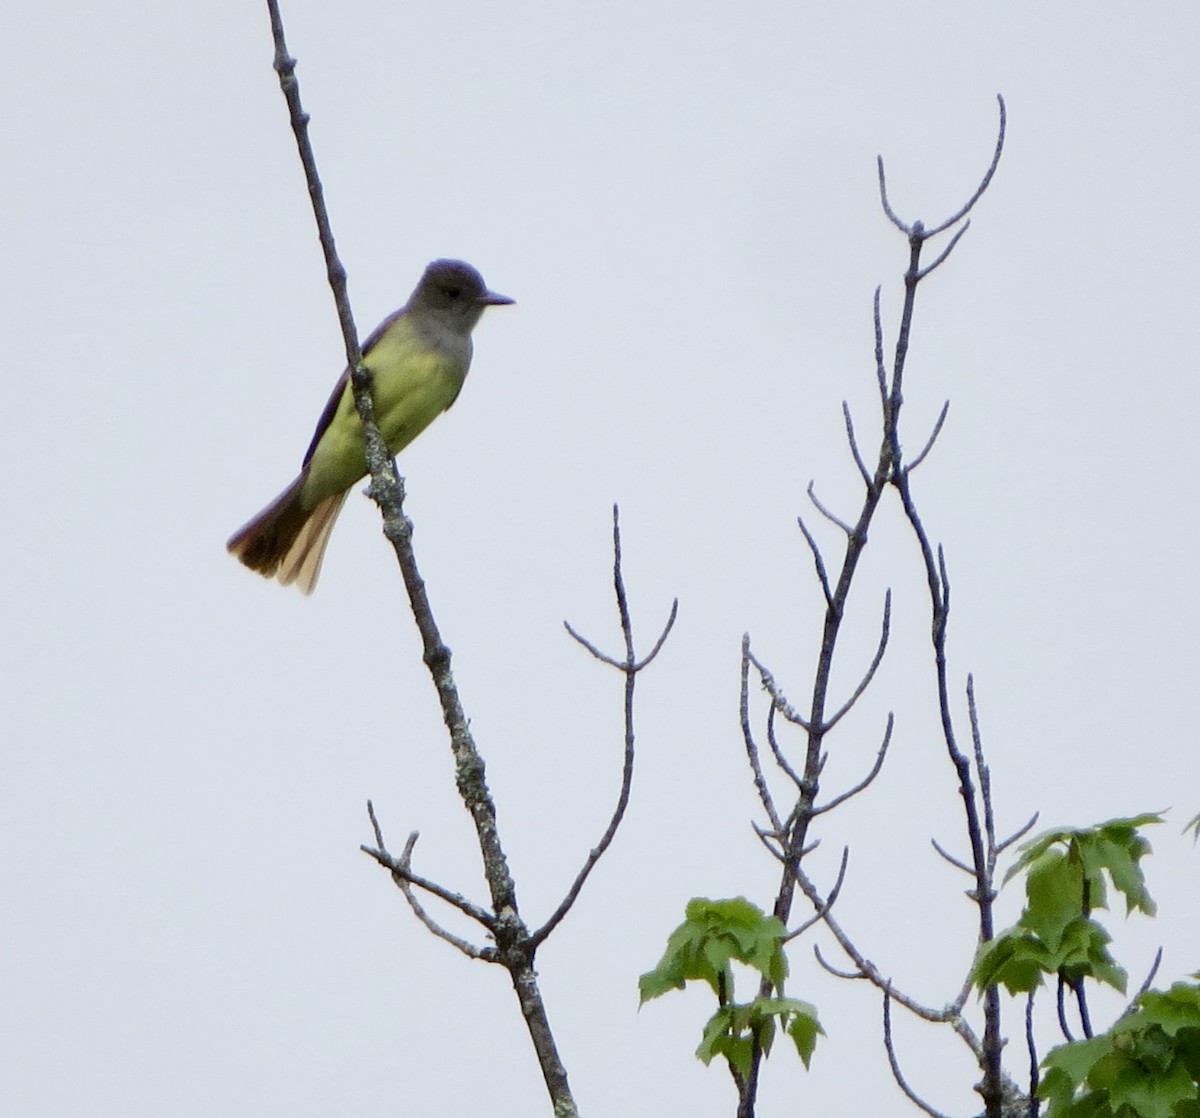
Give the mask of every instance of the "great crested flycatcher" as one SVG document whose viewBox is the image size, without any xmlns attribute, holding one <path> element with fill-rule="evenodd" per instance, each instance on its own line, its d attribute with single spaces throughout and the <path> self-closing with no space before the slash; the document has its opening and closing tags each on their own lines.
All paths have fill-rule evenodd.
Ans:
<svg viewBox="0 0 1200 1118">
<path fill-rule="evenodd" d="M 513 300 L 488 290 L 479 272 L 463 261 L 436 260 L 428 266 L 405 306 L 382 322 L 362 346 L 364 364 L 371 374 L 375 418 L 391 455 L 399 453 L 458 398 L 472 358 L 471 333 L 487 306 L 511 304 Z M 315 588 L 328 538 L 350 488 L 367 473 L 363 434 L 347 371 L 339 379 L 319 421 L 298 477 L 282 494 L 229 540 L 226 548 L 246 566 L 285 585 L 294 583 L 307 595 Z"/>
</svg>

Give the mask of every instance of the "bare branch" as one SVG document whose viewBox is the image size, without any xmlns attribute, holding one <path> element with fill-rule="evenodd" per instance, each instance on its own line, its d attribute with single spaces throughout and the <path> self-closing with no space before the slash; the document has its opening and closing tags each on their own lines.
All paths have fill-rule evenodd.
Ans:
<svg viewBox="0 0 1200 1118">
<path fill-rule="evenodd" d="M 1145 979 L 1136 993 L 1119 1016 L 1118 1021 L 1128 1016 L 1134 1012 L 1140 999 L 1148 992 L 1161 964 L 1163 954 L 1163 950 L 1160 946 L 1156 952 L 1154 959 Z"/>
<path fill-rule="evenodd" d="M 485 961 L 495 961 L 495 947 L 477 947 L 465 939 L 454 934 L 434 920 L 419 902 L 413 890 L 411 874 L 403 873 L 393 869 L 392 874 L 394 881 L 401 890 L 414 915 L 435 937 L 443 939 L 468 957 Z M 414 831 L 410 834 L 401 857 L 398 861 L 399 866 L 407 867 L 419 833 Z M 378 859 L 379 851 L 373 851 L 363 846 L 362 849 Z M 378 836 L 379 829 L 376 823 L 376 832 Z M 375 823 L 372 810 L 372 822 Z"/>
<path fill-rule="evenodd" d="M 974 686 L 973 674 L 969 673 L 967 679 L 968 710 L 975 762 L 980 784 L 980 794 L 984 815 L 984 824 L 989 853 L 989 869 L 994 871 L 997 852 L 995 825 L 991 793 L 990 772 L 984 753 Z"/>
<path fill-rule="evenodd" d="M 906 472 L 911 472 L 917 469 L 929 454 L 940 434 L 947 416 L 950 405 L 950 401 L 945 401 L 934 427 L 926 443 L 918 455 L 905 468 Z"/>
<path fill-rule="evenodd" d="M 810 928 L 823 920 L 836 902 L 845 879 L 848 866 L 849 848 L 844 846 L 838 873 L 834 884 L 823 904 L 814 915 L 785 937 L 782 942 L 786 943 L 798 937 Z"/>
<path fill-rule="evenodd" d="M 819 964 L 829 973 L 835 977 L 852 981 L 869 979 L 868 975 L 861 970 L 856 972 L 843 971 L 835 967 L 825 959 L 820 950 L 819 944 L 814 944 L 814 954 Z"/>
<path fill-rule="evenodd" d="M 847 401 L 842 401 L 842 407 L 848 442 L 861 477 L 865 485 L 869 488 L 874 484 L 872 475 L 867 468 L 858 447 L 851 413 Z"/>
<path fill-rule="evenodd" d="M 970 227 L 969 219 L 954 235 L 947 246 L 932 263 L 917 272 L 916 280 L 921 281 L 942 264 L 946 260 Z M 926 237 L 934 235 L 928 233 Z"/>
<path fill-rule="evenodd" d="M 954 867 L 962 871 L 971 877 L 975 877 L 975 870 L 970 866 L 951 855 L 938 843 L 936 839 L 930 838 L 931 844 L 940 856 L 947 862 Z"/>
<path fill-rule="evenodd" d="M 748 632 L 742 639 L 741 678 L 739 712 L 743 738 L 747 754 L 752 770 L 754 783 L 768 818 L 777 834 L 781 832 L 783 827 L 760 764 L 758 746 L 754 739 L 749 717 L 749 648 L 750 640 Z"/>
<path fill-rule="evenodd" d="M 1030 820 L 1008 838 L 996 844 L 996 852 L 1000 853 L 1025 836 L 1035 825 L 1040 817 L 1040 813 L 1035 813 Z"/>
<path fill-rule="evenodd" d="M 673 605 L 670 615 L 650 654 L 639 661 L 636 656 L 627 596 L 624 583 L 618 505 L 613 505 L 613 579 L 626 655 L 623 663 L 614 665 L 625 674 L 624 703 L 624 758 L 621 783 L 616 805 L 606 829 L 596 846 L 592 849 L 562 901 L 542 927 L 530 934 L 528 942 L 531 953 L 539 946 L 571 909 L 592 870 L 611 844 L 627 809 L 631 792 L 635 757 L 634 698 L 637 675 L 658 653 L 670 632 L 677 616 L 677 599 Z"/>
<path fill-rule="evenodd" d="M 777 764 L 793 782 L 802 794 L 807 786 L 803 777 L 793 768 L 784 755 L 778 742 L 775 730 L 775 719 L 776 709 L 773 705 L 768 711 L 767 722 L 768 742 Z"/>
<path fill-rule="evenodd" d="M 595 644 L 583 636 L 568 622 L 564 620 L 563 625 L 569 634 L 598 660 L 618 670 L 624 671 L 630 669 L 635 672 L 640 672 L 657 656 L 671 632 L 677 618 L 678 608 L 678 599 L 674 599 L 668 619 L 650 652 L 643 658 L 632 665 L 602 652 Z"/>
<path fill-rule="evenodd" d="M 883 1004 L 883 1022 L 885 1047 L 890 1065 L 895 1081 L 905 1095 L 914 1105 L 933 1118 L 948 1118 L 948 1116 L 937 1110 L 923 1100 L 910 1088 L 901 1072 L 892 1037 L 890 1009 L 891 992 L 890 986 L 884 991 Z"/>
<path fill-rule="evenodd" d="M 885 167 L 882 155 L 877 155 L 877 172 L 880 195 L 881 205 L 886 216 L 899 230 L 907 236 L 911 233 L 910 229 L 897 215 L 892 208 L 888 197 Z"/>
<path fill-rule="evenodd" d="M 846 715 L 865 691 L 874 677 L 885 653 L 890 633 L 891 592 L 890 587 L 885 593 L 885 598 L 880 637 L 872 662 L 855 690 L 839 710 L 822 725 L 823 732 L 828 732 Z"/>
<path fill-rule="evenodd" d="M 1093 1034 L 1087 1002 L 1086 990 L 1084 981 L 1081 977 L 1071 979 L 1068 983 L 1075 997 L 1080 1019 L 1081 1026 L 1085 1039 L 1091 1039 Z"/>
<path fill-rule="evenodd" d="M 746 654 L 759 673 L 762 685 L 771 697 L 773 707 L 789 721 L 800 726 L 807 731 L 810 727 L 806 719 L 797 712 L 788 701 L 776 683 L 772 673 L 747 649 Z"/>
<path fill-rule="evenodd" d="M 289 119 L 295 138 L 306 181 L 326 265 L 328 281 L 332 289 L 349 367 L 354 370 L 363 362 L 346 287 L 346 272 L 338 256 L 313 149 L 308 134 L 309 117 L 302 107 L 295 71 L 296 61 L 287 50 L 282 21 L 277 0 L 267 0 L 275 53 L 273 63 L 289 112 Z"/>
<path fill-rule="evenodd" d="M 796 869 L 796 882 L 813 905 L 815 910 L 822 912 L 822 919 L 842 949 L 858 969 L 857 977 L 865 978 L 881 990 L 891 990 L 891 996 L 911 1012 L 927 1021 L 938 1022 L 953 1020 L 948 1011 L 937 1011 L 922 1005 L 906 995 L 896 992 L 889 979 L 884 979 L 876 966 L 861 953 L 829 910 L 828 906 L 806 874 L 800 869 Z"/>
<path fill-rule="evenodd" d="M 772 856 L 781 862 L 785 861 L 785 856 L 781 849 L 773 844 L 782 842 L 780 831 L 768 831 L 751 820 L 752 828 L 761 842 Z"/>
<path fill-rule="evenodd" d="M 975 192 L 959 211 L 928 232 L 930 237 L 940 234 L 967 216 L 987 189 L 998 167 L 1005 144 L 1007 115 L 1005 102 L 1002 94 L 997 94 L 999 121 L 997 137 L 992 160 L 988 169 Z"/>
<path fill-rule="evenodd" d="M 633 672 L 640 672 L 654 660 L 664 645 L 672 630 L 677 618 L 678 610 L 678 598 L 673 600 L 668 619 L 649 653 L 633 665 Z"/>
<path fill-rule="evenodd" d="M 889 712 L 884 736 L 872 768 L 863 780 L 850 789 L 840 794 L 825 804 L 814 808 L 812 812 L 814 816 L 826 813 L 861 792 L 872 783 L 881 770 L 890 744 L 894 723 L 894 713 Z"/>
<path fill-rule="evenodd" d="M 887 415 L 888 407 L 887 371 L 884 361 L 884 337 L 881 316 L 881 289 L 878 285 L 875 290 L 873 300 L 874 350 L 876 373 L 881 403 L 885 416 Z"/>
<path fill-rule="evenodd" d="M 1056 990 L 1056 1010 L 1061 1032 L 1068 1043 L 1073 1042 L 1074 1038 L 1066 1018 L 1065 1005 L 1065 993 L 1068 987 L 1065 981 L 1060 974 Z"/>
<path fill-rule="evenodd" d="M 1040 1082 L 1040 1062 L 1033 1027 L 1033 1019 L 1034 997 L 1036 990 L 1031 990 L 1028 995 L 1025 1010 L 1025 1030 L 1026 1046 L 1029 1057 L 1030 1065 L 1029 1100 L 1029 1118 L 1037 1118 L 1037 1095 Z"/>
<path fill-rule="evenodd" d="M 600 651 L 598 647 L 573 628 L 570 623 L 564 620 L 563 625 L 567 632 L 580 644 L 597 659 L 606 664 L 619 670 L 625 670 L 625 663 Z"/>
<path fill-rule="evenodd" d="M 833 594 L 829 583 L 825 566 L 818 544 L 806 525 L 802 517 L 798 517 L 797 521 L 800 529 L 803 534 L 813 556 L 817 574 L 821 584 L 827 607 L 833 603 Z"/>
<path fill-rule="evenodd" d="M 815 494 L 814 487 L 814 483 L 810 482 L 806 491 L 810 499 L 819 512 L 827 519 L 838 527 L 849 536 L 853 536 L 853 529 L 824 506 Z"/>
<path fill-rule="evenodd" d="M 368 813 L 380 847 L 374 848 L 363 845 L 359 848 L 389 871 L 398 885 L 408 884 L 420 888 L 455 908 L 493 933 L 496 928 L 496 918 L 485 909 L 469 901 L 464 897 L 412 872 L 410 866 L 411 854 L 420 832 L 412 832 L 407 840 L 402 857 L 397 859 L 390 855 L 382 844 L 381 830 L 372 803 L 368 800 Z"/>
</svg>

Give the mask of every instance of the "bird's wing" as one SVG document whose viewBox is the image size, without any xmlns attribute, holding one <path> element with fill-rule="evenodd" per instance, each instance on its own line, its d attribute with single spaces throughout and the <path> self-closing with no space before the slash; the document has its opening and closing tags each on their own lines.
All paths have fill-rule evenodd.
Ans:
<svg viewBox="0 0 1200 1118">
<path fill-rule="evenodd" d="M 349 368 L 346 368 L 337 382 L 320 417 L 302 463 L 302 468 L 308 465 L 319 443 L 333 420 L 349 379 Z M 402 308 L 388 317 L 375 329 L 362 345 L 361 352 L 365 358 L 383 334 L 403 312 Z"/>
</svg>

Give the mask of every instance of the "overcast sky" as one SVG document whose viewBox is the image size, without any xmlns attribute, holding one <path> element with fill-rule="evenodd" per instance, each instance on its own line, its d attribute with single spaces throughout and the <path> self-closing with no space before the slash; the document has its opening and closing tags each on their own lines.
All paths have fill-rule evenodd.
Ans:
<svg viewBox="0 0 1200 1118">
<path fill-rule="evenodd" d="M 945 398 L 949 424 L 915 486 L 931 535 L 945 544 L 954 592 L 950 663 L 957 692 L 974 671 L 1003 832 L 1041 811 L 1044 827 L 1173 807 L 1148 870 L 1162 918 L 1112 921 L 1135 985 L 1161 942 L 1164 982 L 1195 969 L 1199 856 L 1179 829 L 1197 809 L 1197 519 L 1195 494 L 1200 10 L 1192 3 L 741 2 L 421 4 L 284 0 L 284 14 L 360 330 L 400 305 L 430 258 L 461 256 L 518 305 L 487 312 L 461 400 L 402 456 L 421 567 L 484 755 L 527 919 L 549 913 L 606 822 L 620 773 L 621 680 L 569 641 L 564 617 L 608 650 L 619 647 L 610 584 L 610 505 L 621 503 L 629 594 L 643 648 L 680 597 L 679 626 L 639 689 L 637 781 L 626 827 L 538 961 L 552 1024 L 584 1115 L 732 1114 L 729 1076 L 693 1060 L 708 999 L 676 994 L 637 1011 L 636 987 L 694 894 L 772 901 L 776 871 L 749 829 L 756 807 L 737 730 L 738 645 L 744 631 L 797 700 L 810 683 L 822 607 L 796 521 L 808 483 L 847 517 L 860 497 L 839 414 L 845 398 L 865 431 L 876 421 L 869 300 L 878 283 L 893 341 L 907 247 L 878 211 L 873 158 L 884 154 L 898 212 L 933 224 L 968 197 L 992 154 L 998 91 L 1010 106 L 1009 146 L 954 258 L 921 289 L 907 382 L 905 444 L 919 447 Z M 393 847 L 418 828 L 417 869 L 480 900 L 485 894 L 412 620 L 373 505 L 352 495 L 312 599 L 258 579 L 225 555 L 224 540 L 292 479 L 340 364 L 341 343 L 272 59 L 265 5 L 250 2 L 11 4 L 0 49 L 5 202 L 0 220 L 0 352 L 6 391 L 0 787 L 0 1109 L 23 1118 L 549 1112 L 507 978 L 429 938 L 380 869 L 360 853 L 372 797 Z M 962 852 L 961 810 L 933 719 L 926 602 L 916 552 L 889 499 L 872 540 L 836 681 L 845 689 L 870 654 L 885 586 L 896 593 L 894 646 L 864 707 L 831 741 L 826 788 L 841 790 L 869 767 L 888 709 L 898 714 L 893 756 L 873 789 L 824 821 L 813 870 L 830 878 L 843 842 L 852 857 L 839 915 L 882 971 L 931 1006 L 954 997 L 974 947 L 967 882 L 935 858 L 929 838 Z M 877 996 L 819 974 L 810 955 L 818 933 L 794 944 L 790 994 L 816 1002 L 827 1030 L 808 1074 L 781 1048 L 766 1068 L 762 1113 L 903 1113 L 880 1046 Z M 945 1112 L 978 1113 L 974 1071 L 952 1035 L 904 1020 L 897 1033 L 910 1080 Z"/>
</svg>

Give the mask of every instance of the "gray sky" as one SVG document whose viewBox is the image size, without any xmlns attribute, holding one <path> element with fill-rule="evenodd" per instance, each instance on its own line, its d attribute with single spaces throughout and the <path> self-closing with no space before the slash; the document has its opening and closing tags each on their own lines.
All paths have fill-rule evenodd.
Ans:
<svg viewBox="0 0 1200 1118">
<path fill-rule="evenodd" d="M 769 905 L 776 874 L 748 828 L 755 806 L 737 731 L 737 652 L 744 630 L 797 699 L 810 678 L 821 613 L 796 519 L 807 482 L 848 515 L 858 497 L 838 410 L 847 398 L 864 429 L 874 420 L 869 297 L 878 282 L 893 332 L 906 247 L 877 210 L 873 158 L 883 152 L 900 213 L 933 223 L 970 194 L 993 149 L 996 92 L 1008 98 L 1011 139 L 999 174 L 950 264 L 922 288 L 908 381 L 907 444 L 918 445 L 946 397 L 952 415 L 917 488 L 930 532 L 946 545 L 955 597 L 951 636 L 955 684 L 975 672 L 1003 831 L 1040 810 L 1046 827 L 1174 806 L 1149 870 L 1163 918 L 1114 924 L 1135 982 L 1162 942 L 1165 981 L 1196 968 L 1197 853 L 1177 831 L 1196 808 L 1195 459 L 1199 10 L 1191 3 L 800 3 L 410 4 L 292 0 L 283 9 L 361 331 L 401 304 L 429 258 L 461 255 L 519 305 L 487 313 L 462 399 L 403 456 L 420 563 L 482 748 L 527 918 L 547 914 L 604 826 L 619 776 L 620 685 L 564 636 L 562 618 L 615 650 L 608 510 L 619 500 L 637 635 L 647 643 L 679 595 L 679 627 L 640 689 L 638 778 L 626 827 L 539 962 L 551 1018 L 584 1114 L 731 1114 L 728 1076 L 692 1059 L 708 1001 L 678 994 L 636 1012 L 636 975 L 654 965 L 689 896 L 742 894 Z M 7 463 L 0 794 L 0 1099 L 22 1117 L 456 1112 L 545 1113 L 545 1094 L 505 977 L 430 939 L 358 844 L 370 838 L 363 803 L 374 797 L 392 845 L 419 828 L 418 869 L 482 898 L 476 859 L 400 582 L 369 502 L 352 497 L 311 600 L 253 577 L 224 554 L 225 538 L 292 478 L 338 368 L 341 347 L 259 3 L 118 3 L 13 8 L 0 49 L 7 196 L 0 236 Z M 934 733 L 924 600 L 915 551 L 890 508 L 874 536 L 838 681 L 845 687 L 868 656 L 884 586 L 896 591 L 895 645 L 863 710 L 831 743 L 830 792 L 866 771 L 888 709 L 899 717 L 893 757 L 875 788 L 826 822 L 817 864 L 828 873 L 848 841 L 852 868 L 838 914 L 882 970 L 929 1005 L 952 998 L 972 953 L 972 911 L 927 839 L 962 849 L 955 784 Z M 816 974 L 806 942 L 795 945 L 790 993 L 816 1002 L 829 1033 L 807 1074 L 781 1049 L 767 1066 L 763 1113 L 904 1106 L 885 1071 L 875 995 Z M 904 1020 L 898 1036 L 911 1080 L 944 1110 L 973 1114 L 972 1070 L 951 1036 Z"/>
</svg>

